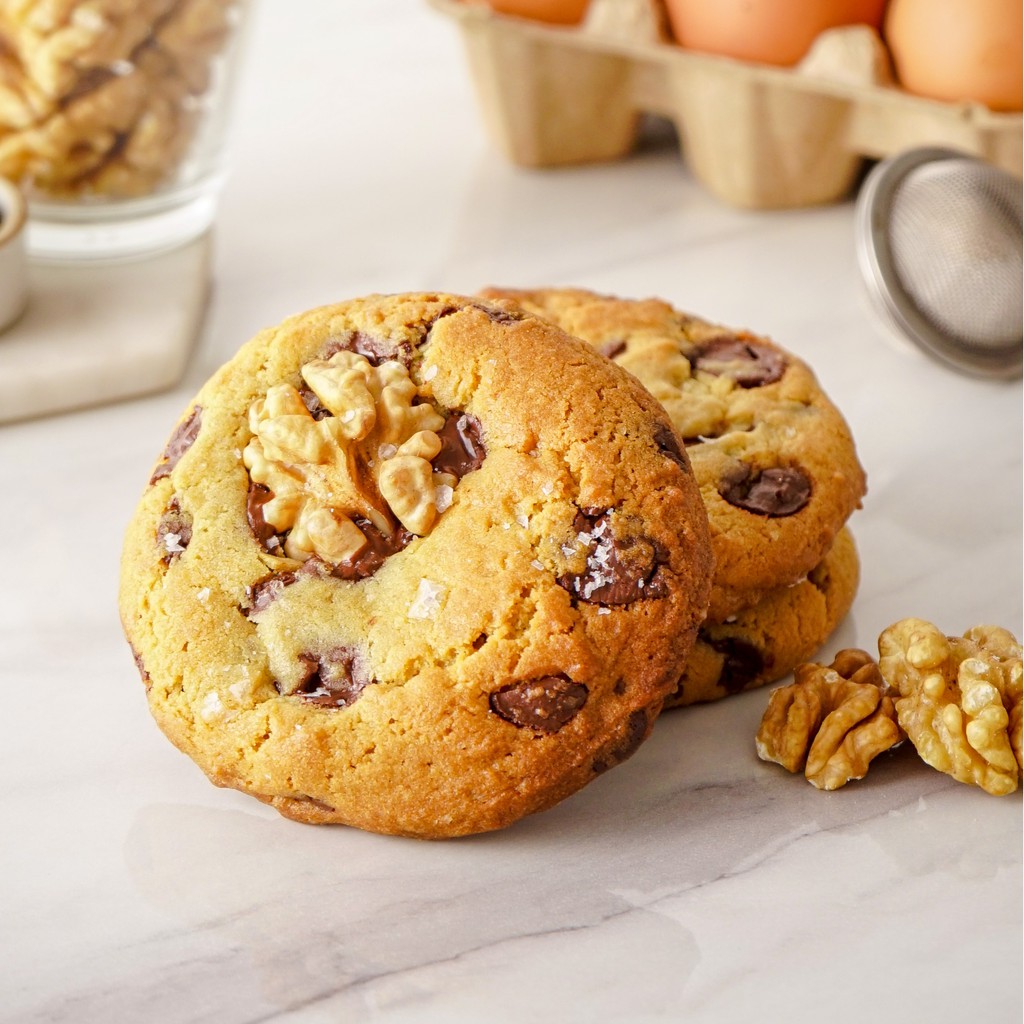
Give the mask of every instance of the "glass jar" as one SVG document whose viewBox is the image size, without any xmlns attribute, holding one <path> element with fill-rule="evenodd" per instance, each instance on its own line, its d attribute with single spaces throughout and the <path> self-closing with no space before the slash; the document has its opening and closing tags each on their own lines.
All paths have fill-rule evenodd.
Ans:
<svg viewBox="0 0 1024 1024">
<path fill-rule="evenodd" d="M 249 0 L 5 0 L 0 6 L 0 175 L 18 184 L 29 202 L 28 247 L 31 256 L 47 259 L 123 258 L 149 255 L 177 247 L 201 235 L 211 225 L 224 176 L 223 151 L 229 104 Z"/>
</svg>

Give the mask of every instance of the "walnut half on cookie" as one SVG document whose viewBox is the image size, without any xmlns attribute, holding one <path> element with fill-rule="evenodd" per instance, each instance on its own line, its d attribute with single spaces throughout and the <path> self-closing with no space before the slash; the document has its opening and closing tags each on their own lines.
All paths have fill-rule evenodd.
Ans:
<svg viewBox="0 0 1024 1024">
<path fill-rule="evenodd" d="M 1012 634 L 1000 627 L 976 626 L 961 637 L 948 637 L 928 621 L 910 618 L 894 623 L 879 636 L 880 668 L 885 679 L 899 694 L 895 702 L 899 720 L 924 762 L 964 783 L 976 785 L 991 795 L 1005 795 L 1017 790 L 1021 771 L 1022 671 L 1022 648 Z"/>
<path fill-rule="evenodd" d="M 442 452 L 442 443 L 437 433 L 447 422 L 429 403 L 416 403 L 418 389 L 401 362 L 392 359 L 374 367 L 364 355 L 341 350 L 328 359 L 311 361 L 300 370 L 308 389 L 304 393 L 289 383 L 275 385 L 249 408 L 249 421 L 253 436 L 242 455 L 253 482 L 266 490 L 262 518 L 277 531 L 288 531 L 284 552 L 298 562 L 316 556 L 334 564 L 354 556 L 366 545 L 366 538 L 351 517 L 361 517 L 384 535 L 391 535 L 395 517 L 410 534 L 422 536 L 429 532 L 438 514 L 438 490 L 456 485 L 456 476 L 434 472 L 430 461 Z"/>
<path fill-rule="evenodd" d="M 796 667 L 794 683 L 773 690 L 755 741 L 759 758 L 780 764 L 791 772 L 801 771 L 817 789 L 834 790 L 855 779 L 863 778 L 872 759 L 903 739 L 892 702 L 876 663 L 867 652 L 857 649 L 840 650 L 830 666 L 808 663 Z"/>
</svg>

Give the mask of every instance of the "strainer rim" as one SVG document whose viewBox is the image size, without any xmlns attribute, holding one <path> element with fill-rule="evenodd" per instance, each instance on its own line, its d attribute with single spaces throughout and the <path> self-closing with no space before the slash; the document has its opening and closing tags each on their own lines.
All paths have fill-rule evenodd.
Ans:
<svg viewBox="0 0 1024 1024">
<path fill-rule="evenodd" d="M 856 219 L 857 253 L 865 283 L 876 304 L 898 330 L 927 353 L 955 369 L 977 376 L 1001 378 L 1020 377 L 1024 368 L 1024 344 L 1019 340 L 1002 345 L 972 346 L 939 330 L 921 313 L 914 299 L 907 291 L 898 275 L 885 228 L 897 188 L 913 170 L 927 163 L 953 159 L 980 163 L 997 171 L 974 154 L 944 146 L 921 146 L 881 161 L 866 176 L 857 201 Z"/>
</svg>

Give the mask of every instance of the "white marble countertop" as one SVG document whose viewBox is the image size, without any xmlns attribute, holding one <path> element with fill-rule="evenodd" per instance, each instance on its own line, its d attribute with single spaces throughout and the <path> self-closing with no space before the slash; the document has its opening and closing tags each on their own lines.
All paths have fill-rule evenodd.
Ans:
<svg viewBox="0 0 1024 1024">
<path fill-rule="evenodd" d="M 116 616 L 115 595 L 122 530 L 175 417 L 205 378 L 257 329 L 310 306 L 374 291 L 568 283 L 631 296 L 656 294 L 712 319 L 765 332 L 808 359 L 853 427 L 871 491 L 853 520 L 864 576 L 852 614 L 822 652 L 874 644 L 882 628 L 907 614 L 929 618 L 951 634 L 987 621 L 1021 632 L 1021 386 L 964 379 L 901 344 L 874 318 L 857 275 L 850 204 L 786 213 L 744 213 L 723 207 L 692 182 L 674 147 L 648 148 L 618 165 L 534 173 L 508 166 L 483 135 L 455 27 L 419 2 L 380 0 L 370 4 L 267 1 L 259 12 L 232 138 L 234 171 L 215 235 L 215 287 L 202 335 L 181 385 L 157 397 L 0 427 L 0 485 L 5 557 L 0 582 L 0 821 L 0 1020 L 23 1022 L 174 1022 L 782 1021 L 1021 1020 L 1021 798 L 992 798 L 929 769 L 908 749 L 877 764 L 865 780 L 828 795 L 756 757 L 753 742 L 766 691 L 664 716 L 635 757 L 558 807 L 491 836 L 433 844 L 291 823 L 241 794 L 214 789 L 155 729 Z"/>
</svg>

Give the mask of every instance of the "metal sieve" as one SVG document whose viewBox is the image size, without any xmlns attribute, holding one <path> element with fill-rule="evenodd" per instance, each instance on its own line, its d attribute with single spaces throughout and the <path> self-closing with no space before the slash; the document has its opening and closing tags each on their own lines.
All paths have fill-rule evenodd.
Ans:
<svg viewBox="0 0 1024 1024">
<path fill-rule="evenodd" d="M 1021 375 L 1024 314 L 1024 261 L 1022 257 L 1022 185 L 1015 177 L 977 158 L 952 149 L 918 148 L 880 162 L 867 176 L 857 201 L 857 253 L 868 288 L 884 315 L 900 332 L 940 361 L 972 375 L 1007 378 Z"/>
</svg>

